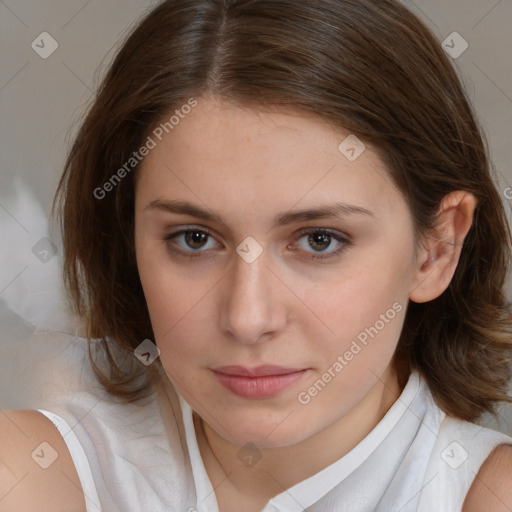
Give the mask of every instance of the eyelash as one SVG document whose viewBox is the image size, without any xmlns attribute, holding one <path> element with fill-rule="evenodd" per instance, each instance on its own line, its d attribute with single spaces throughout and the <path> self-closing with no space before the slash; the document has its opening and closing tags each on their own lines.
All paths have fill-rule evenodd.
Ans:
<svg viewBox="0 0 512 512">
<path fill-rule="evenodd" d="M 300 231 L 294 238 L 295 243 L 305 236 L 316 234 L 320 234 L 325 235 L 335 240 L 341 244 L 339 248 L 325 254 L 321 252 L 315 253 L 308 253 L 311 260 L 325 260 L 335 257 L 339 255 L 352 244 L 349 237 L 338 232 L 323 228 L 307 228 Z M 171 241 L 181 235 L 189 233 L 198 233 L 206 235 L 211 238 L 215 238 L 211 232 L 206 228 L 200 228 L 190 227 L 167 235 L 162 239 L 167 243 L 168 250 L 185 258 L 191 259 L 204 256 L 205 251 L 197 250 L 184 251 L 173 246 Z M 298 250 L 294 247 L 293 251 Z"/>
</svg>

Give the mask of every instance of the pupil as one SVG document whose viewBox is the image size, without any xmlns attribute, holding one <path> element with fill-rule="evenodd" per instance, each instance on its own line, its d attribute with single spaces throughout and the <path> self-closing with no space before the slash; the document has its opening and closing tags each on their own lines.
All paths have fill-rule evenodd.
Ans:
<svg viewBox="0 0 512 512">
<path fill-rule="evenodd" d="M 199 248 L 203 246 L 206 241 L 207 235 L 203 233 L 197 232 L 190 232 L 186 234 L 186 240 L 188 245 L 193 248 Z"/>
<path fill-rule="evenodd" d="M 317 233 L 310 235 L 309 240 L 310 243 L 313 248 L 319 250 L 324 250 L 329 247 L 330 241 L 330 236 L 325 234 L 320 233 Z"/>
</svg>

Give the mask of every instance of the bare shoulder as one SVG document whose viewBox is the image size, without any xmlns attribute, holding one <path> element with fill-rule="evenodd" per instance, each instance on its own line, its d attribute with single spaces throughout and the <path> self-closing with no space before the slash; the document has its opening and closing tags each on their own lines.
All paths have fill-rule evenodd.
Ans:
<svg viewBox="0 0 512 512">
<path fill-rule="evenodd" d="M 68 509 L 71 512 L 85 512 L 85 502 L 77 472 L 65 442 L 57 428 L 47 417 L 35 410 L 0 410 L 0 512 L 23 511 L 30 512 L 34 511 L 42 512 Z"/>
<path fill-rule="evenodd" d="M 466 497 L 462 511 L 465 512 L 480 512 L 485 509 L 488 512 L 510 512 L 512 509 L 512 445 L 506 445 L 504 444 L 497 447 L 487 459 L 480 469 Z"/>
</svg>

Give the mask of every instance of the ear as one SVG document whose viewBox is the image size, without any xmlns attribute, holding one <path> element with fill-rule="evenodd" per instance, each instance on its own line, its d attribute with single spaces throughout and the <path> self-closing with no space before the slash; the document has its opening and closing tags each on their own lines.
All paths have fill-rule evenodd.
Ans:
<svg viewBox="0 0 512 512">
<path fill-rule="evenodd" d="M 471 193 L 463 191 L 456 191 L 444 196 L 438 211 L 436 224 L 433 228 L 422 240 L 421 247 L 418 251 L 417 262 L 418 266 L 410 290 L 409 299 L 419 303 L 431 301 L 441 295 L 447 288 L 455 272 L 460 256 L 464 240 L 471 227 L 477 202 L 475 197 Z"/>
</svg>

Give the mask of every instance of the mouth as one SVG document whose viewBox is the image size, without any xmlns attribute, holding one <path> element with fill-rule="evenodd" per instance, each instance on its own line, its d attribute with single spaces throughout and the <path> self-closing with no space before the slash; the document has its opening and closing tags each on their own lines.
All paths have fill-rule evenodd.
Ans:
<svg viewBox="0 0 512 512">
<path fill-rule="evenodd" d="M 240 366 L 224 366 L 211 369 L 219 381 L 224 387 L 234 394 L 241 397 L 249 399 L 261 399 L 273 397 L 300 380 L 309 369 L 291 368 L 269 365 L 265 365 L 252 368 Z"/>
</svg>

